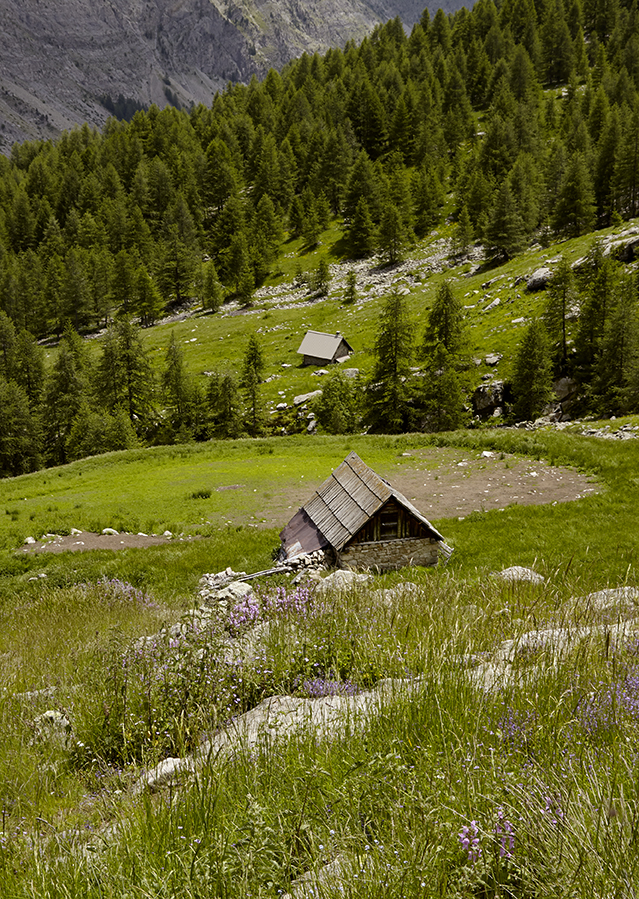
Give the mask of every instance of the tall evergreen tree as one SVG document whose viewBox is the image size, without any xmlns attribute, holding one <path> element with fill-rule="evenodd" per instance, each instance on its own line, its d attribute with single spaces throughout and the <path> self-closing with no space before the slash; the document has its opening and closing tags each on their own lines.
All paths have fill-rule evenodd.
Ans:
<svg viewBox="0 0 639 899">
<path fill-rule="evenodd" d="M 547 334 L 545 328 L 539 319 L 534 319 L 527 328 L 517 350 L 513 370 L 512 388 L 515 401 L 513 409 L 517 421 L 533 420 L 539 416 L 552 397 L 552 376 L 551 359 Z"/>
<path fill-rule="evenodd" d="M 413 355 L 413 337 L 414 327 L 409 318 L 404 298 L 395 288 L 387 298 L 381 313 L 379 329 L 375 344 L 375 363 L 371 379 L 367 385 L 365 403 L 366 407 L 365 422 L 373 432 L 396 433 L 409 430 L 413 422 L 411 367 Z"/>
<path fill-rule="evenodd" d="M 562 255 L 550 281 L 547 302 L 543 317 L 549 336 L 551 351 L 557 369 L 565 374 L 567 369 L 568 353 L 567 324 L 568 316 L 576 297 L 576 293 L 572 269 L 566 257 Z"/>
</svg>

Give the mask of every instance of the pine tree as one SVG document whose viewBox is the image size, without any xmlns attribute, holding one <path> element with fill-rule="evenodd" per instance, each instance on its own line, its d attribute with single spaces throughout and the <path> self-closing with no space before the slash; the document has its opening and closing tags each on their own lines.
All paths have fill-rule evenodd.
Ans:
<svg viewBox="0 0 639 899">
<path fill-rule="evenodd" d="M 346 284 L 344 298 L 344 304 L 352 304 L 356 302 L 358 298 L 357 283 L 357 273 L 352 269 L 348 271 L 346 278 Z"/>
<path fill-rule="evenodd" d="M 14 381 L 6 379 L 0 374 L 0 477 L 15 476 L 36 470 L 41 465 L 41 437 L 36 420 L 29 407 L 29 400 L 24 390 Z"/>
<path fill-rule="evenodd" d="M 429 312 L 424 337 L 422 353 L 425 357 L 434 351 L 436 345 L 441 344 L 449 355 L 456 356 L 463 350 L 465 341 L 465 329 L 463 308 L 448 282 L 444 282 L 437 290 L 434 302 Z"/>
<path fill-rule="evenodd" d="M 524 240 L 525 226 L 517 209 L 509 182 L 505 181 L 493 206 L 486 230 L 486 241 L 489 248 L 498 255 L 507 259 L 512 257 L 523 248 Z"/>
<path fill-rule="evenodd" d="M 554 272 L 549 284 L 547 304 L 543 314 L 543 319 L 548 331 L 553 359 L 558 370 L 562 373 L 566 373 L 568 360 L 567 321 L 568 315 L 576 298 L 573 272 L 569 263 L 566 258 L 562 256 Z"/>
<path fill-rule="evenodd" d="M 378 234 L 372 219 L 367 201 L 362 197 L 358 202 L 357 206 L 349 231 L 349 241 L 353 254 L 357 257 L 365 257 L 371 255 L 374 251 Z"/>
<path fill-rule="evenodd" d="M 466 204 L 463 204 L 456 225 L 454 241 L 459 252 L 463 254 L 467 252 L 473 241 L 473 230 L 472 225 Z"/>
<path fill-rule="evenodd" d="M 515 401 L 513 410 L 517 421 L 526 421 L 533 420 L 541 414 L 553 395 L 551 359 L 546 330 L 540 320 L 534 319 L 527 328 L 517 351 L 514 363 L 512 386 Z"/>
<path fill-rule="evenodd" d="M 385 262 L 389 265 L 396 265 L 402 258 L 408 239 L 408 233 L 404 220 L 394 203 L 389 203 L 384 210 L 379 231 L 378 248 Z"/>
<path fill-rule="evenodd" d="M 215 373 L 211 376 L 207 392 L 207 403 L 209 410 L 209 427 L 211 436 L 219 438 L 235 438 L 240 436 L 242 428 L 242 415 L 236 381 L 232 375 L 220 375 Z"/>
<path fill-rule="evenodd" d="M 359 401 L 360 387 L 357 381 L 346 377 L 341 370 L 335 369 L 323 387 L 322 396 L 317 399 L 313 406 L 318 422 L 325 431 L 330 434 L 339 434 L 354 433 L 359 426 Z"/>
<path fill-rule="evenodd" d="M 313 280 L 313 284 L 316 294 L 321 297 L 326 297 L 329 292 L 331 277 L 329 265 L 326 257 L 322 256 L 319 261 Z"/>
<path fill-rule="evenodd" d="M 366 408 L 365 421 L 373 432 L 396 433 L 409 430 L 412 424 L 412 390 L 410 366 L 413 354 L 413 324 L 409 319 L 404 298 L 397 290 L 393 290 L 385 302 L 381 315 L 379 330 L 375 344 L 375 366 L 366 390 Z"/>
<path fill-rule="evenodd" d="M 244 419 L 244 426 L 250 437 L 258 437 L 263 435 L 265 430 L 266 416 L 260 388 L 260 380 L 254 367 L 246 364 L 246 357 L 241 385 L 243 390 L 246 408 Z"/>
<path fill-rule="evenodd" d="M 633 362 L 637 352 L 639 331 L 636 285 L 632 276 L 624 276 L 616 293 L 615 302 L 607 317 L 599 352 L 596 360 L 592 387 L 595 409 L 604 414 L 619 413 L 625 411 L 628 387 L 632 382 Z"/>
<path fill-rule="evenodd" d="M 465 397 L 456 368 L 456 357 L 447 351 L 443 342 L 439 342 L 431 351 L 427 357 L 422 384 L 418 398 L 418 402 L 423 418 L 422 427 L 428 431 L 436 431 L 455 430 L 463 425 L 466 417 L 465 406 Z"/>
<path fill-rule="evenodd" d="M 555 208 L 554 219 L 554 227 L 556 231 L 571 236 L 577 236 L 593 229 L 595 222 L 595 206 L 592 180 L 582 153 L 574 153 L 570 160 Z"/>
</svg>

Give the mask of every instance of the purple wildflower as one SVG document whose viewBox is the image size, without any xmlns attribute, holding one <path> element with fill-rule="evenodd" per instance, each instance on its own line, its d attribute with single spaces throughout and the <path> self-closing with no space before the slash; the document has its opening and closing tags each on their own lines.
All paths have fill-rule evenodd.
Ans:
<svg viewBox="0 0 639 899">
<path fill-rule="evenodd" d="M 475 864 L 482 854 L 482 850 L 480 846 L 479 829 L 476 820 L 472 820 L 470 825 L 464 825 L 458 835 L 461 846 L 468 855 L 468 860 L 471 864 Z"/>
<path fill-rule="evenodd" d="M 514 826 L 505 816 L 503 808 L 499 808 L 497 814 L 497 823 L 496 821 L 494 832 L 499 844 L 499 853 L 501 858 L 512 859 L 515 844 L 514 833 Z"/>
<path fill-rule="evenodd" d="M 359 691 L 358 687 L 350 681 L 341 681 L 326 679 L 319 677 L 311 679 L 307 679 L 300 683 L 298 678 L 293 686 L 310 698 L 315 698 L 338 695 L 343 696 L 355 696 Z"/>
</svg>

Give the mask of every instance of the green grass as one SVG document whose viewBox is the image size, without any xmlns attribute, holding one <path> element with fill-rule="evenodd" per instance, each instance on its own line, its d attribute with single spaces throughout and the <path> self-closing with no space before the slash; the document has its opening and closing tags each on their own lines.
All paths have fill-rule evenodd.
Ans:
<svg viewBox="0 0 639 899">
<path fill-rule="evenodd" d="M 114 454 L 0 483 L 2 505 L 0 571 L 0 804 L 4 810 L 0 846 L 0 895 L 18 899 L 78 899 L 86 897 L 277 897 L 300 875 L 338 859 L 351 867 L 346 894 L 355 897 L 632 895 L 636 885 L 636 743 L 639 721 L 623 697 L 633 695 L 636 660 L 632 640 L 616 647 L 604 630 L 571 647 L 556 663 L 543 648 L 515 655 L 515 676 L 496 693 L 475 688 L 467 672 L 502 643 L 539 627 L 600 624 L 596 615 L 572 599 L 608 585 L 636 585 L 639 445 L 585 438 L 566 432 L 493 430 L 429 436 L 249 440 Z M 200 574 L 225 568 L 255 570 L 268 565 L 277 527 L 253 528 L 271 504 L 286 521 L 288 491 L 318 484 L 352 448 L 390 481 L 400 466 L 415 464 L 404 452 L 420 450 L 420 465 L 487 449 L 569 464 L 598 477 L 599 494 L 559 506 L 516 507 L 435 522 L 456 551 L 447 568 L 406 570 L 384 576 L 367 589 L 310 606 L 307 614 L 261 611 L 271 623 L 260 654 L 240 667 L 219 662 L 224 621 L 187 633 L 177 648 L 167 636 L 132 654 L 133 641 L 171 624 L 192 605 Z M 214 759 L 192 787 L 139 797 L 130 790 L 143 765 L 191 751 L 202 735 L 272 694 L 303 693 L 305 679 L 320 678 L 371 687 L 382 677 L 422 677 L 419 695 L 389 698 L 383 715 L 327 741 L 311 733 Z M 201 539 L 142 550 L 35 556 L 12 553 L 24 524 L 38 530 L 115 524 L 132 528 L 154 521 L 155 529 L 202 533 Z M 51 707 L 65 710 L 74 726 L 70 745 L 62 746 L 38 739 L 34 719 Z M 512 564 L 532 565 L 548 579 L 543 586 L 501 584 L 489 572 Z M 476 828 L 482 855 L 471 860 L 460 839 L 463 827 Z M 387 599 L 376 590 L 407 580 L 417 583 L 420 591 Z M 500 819 L 513 827 L 515 839 L 512 859 L 501 855 Z M 343 895 L 328 885 L 321 896 Z M 241 483 L 243 490 L 217 491 Z"/>
</svg>

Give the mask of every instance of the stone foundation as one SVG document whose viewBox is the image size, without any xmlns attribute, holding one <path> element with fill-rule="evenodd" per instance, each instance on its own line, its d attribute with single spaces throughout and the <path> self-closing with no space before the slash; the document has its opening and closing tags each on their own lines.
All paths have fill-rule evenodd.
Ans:
<svg viewBox="0 0 639 899">
<path fill-rule="evenodd" d="M 427 538 L 403 538 L 403 539 L 375 542 L 364 542 L 348 546 L 339 553 L 337 560 L 340 565 L 345 568 L 376 568 L 382 570 L 390 570 L 412 565 L 429 566 L 437 564 L 439 540 Z"/>
</svg>

